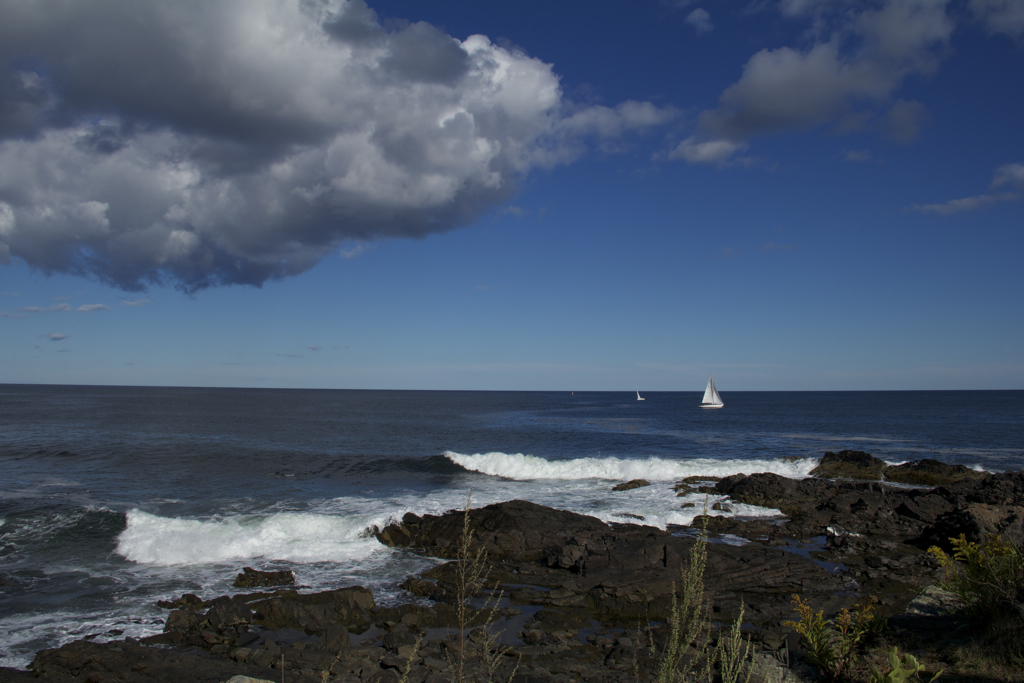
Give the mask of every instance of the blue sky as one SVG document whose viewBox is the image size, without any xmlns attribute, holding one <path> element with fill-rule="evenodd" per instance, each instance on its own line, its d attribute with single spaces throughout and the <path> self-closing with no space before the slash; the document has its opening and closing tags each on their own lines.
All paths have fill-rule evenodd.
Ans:
<svg viewBox="0 0 1024 683">
<path fill-rule="evenodd" d="M 701 390 L 712 372 L 722 393 L 735 390 L 1024 389 L 1024 5 L 1010 0 L 516 2 L 185 2 L 173 4 L 87 0 L 77 3 L 0 4 L 0 382 L 394 389 Z"/>
</svg>

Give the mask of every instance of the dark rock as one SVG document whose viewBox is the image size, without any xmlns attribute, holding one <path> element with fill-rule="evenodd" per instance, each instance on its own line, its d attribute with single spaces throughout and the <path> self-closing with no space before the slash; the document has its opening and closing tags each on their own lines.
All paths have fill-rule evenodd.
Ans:
<svg viewBox="0 0 1024 683">
<path fill-rule="evenodd" d="M 1005 472 L 986 476 L 979 481 L 969 480 L 962 480 L 948 487 L 948 495 L 956 499 L 964 499 L 969 503 L 979 503 L 990 505 L 1024 506 L 1024 472 Z"/>
<path fill-rule="evenodd" d="M 1024 506 L 996 506 L 978 503 L 970 503 L 967 507 L 953 510 L 939 518 L 934 525 L 928 528 L 921 536 L 921 547 L 936 545 L 948 552 L 952 550 L 951 539 L 958 538 L 962 535 L 969 541 L 976 543 L 983 543 L 988 535 L 997 535 L 1016 545 L 1024 544 Z"/>
<path fill-rule="evenodd" d="M 721 502 L 717 502 L 712 505 L 711 509 L 717 511 L 725 512 L 728 513 L 733 512 L 733 508 L 729 505 L 725 503 Z"/>
<path fill-rule="evenodd" d="M 726 477 L 717 482 L 711 492 L 715 494 L 725 494 L 735 501 L 753 505 L 779 509 L 787 515 L 809 509 L 814 509 L 832 484 L 828 481 L 817 479 L 793 480 L 771 473 L 756 473 L 751 475 L 739 474 Z"/>
<path fill-rule="evenodd" d="M 324 632 L 320 637 L 319 642 L 320 646 L 325 650 L 332 653 L 337 653 L 352 646 L 348 630 L 343 624 L 338 623 L 328 625 Z"/>
<path fill-rule="evenodd" d="M 518 548 L 516 539 L 525 523 L 514 518 L 521 514 L 528 519 L 542 547 L 547 546 L 543 563 L 520 560 L 521 555 L 491 556 L 491 579 L 512 585 L 506 592 L 516 604 L 546 605 L 572 615 L 577 625 L 589 620 L 621 622 L 635 627 L 637 619 L 666 619 L 671 605 L 671 597 L 695 541 L 692 537 L 681 537 L 657 528 L 633 525 L 609 526 L 591 518 L 563 513 L 534 517 L 536 510 L 515 502 L 488 506 L 490 514 L 510 517 L 509 532 L 494 531 L 488 542 L 494 548 Z M 842 590 L 845 581 L 840 575 L 829 573 L 809 558 L 757 545 L 741 547 L 718 544 L 708 545 L 708 586 L 729 596 L 728 612 L 737 615 L 742 596 L 768 592 L 775 596 L 770 618 L 787 619 L 790 611 L 789 597 L 795 590 L 824 595 Z M 434 579 L 441 590 L 451 590 L 457 580 L 454 562 L 427 571 L 425 578 Z M 431 528 L 446 529 L 444 525 L 430 523 Z M 462 518 L 462 513 L 452 513 L 453 518 Z M 566 530 L 575 532 L 566 539 Z"/>
<path fill-rule="evenodd" d="M 145 645 L 181 645 L 184 641 L 184 635 L 182 631 L 178 630 L 172 630 L 162 633 L 141 638 L 139 642 Z"/>
<path fill-rule="evenodd" d="M 197 683 L 221 683 L 238 674 L 265 680 L 280 680 L 281 674 L 265 666 L 238 662 L 228 657 L 211 656 L 201 650 L 148 647 L 130 639 L 113 643 L 95 643 L 82 640 L 69 643 L 59 648 L 39 651 L 30 667 L 40 683 L 48 683 L 60 681 L 127 681 L 131 683 L 176 683 L 182 681 L 193 681 Z M 287 676 L 288 683 L 317 683 L 322 679 L 293 670 Z"/>
<path fill-rule="evenodd" d="M 158 601 L 157 606 L 166 609 L 182 609 L 195 610 L 202 609 L 205 602 L 194 594 L 186 593 L 179 598 L 172 601 Z"/>
<path fill-rule="evenodd" d="M 0 667 L 0 680 L 4 683 L 37 683 L 38 679 L 31 672 L 4 667 Z"/>
<path fill-rule="evenodd" d="M 214 628 L 222 628 L 250 622 L 253 617 L 253 613 L 242 599 L 228 599 L 213 602 L 206 614 L 206 618 Z"/>
<path fill-rule="evenodd" d="M 235 641 L 235 645 L 238 647 L 244 647 L 254 643 L 260 640 L 259 634 L 250 631 L 246 631 L 238 635 Z"/>
<path fill-rule="evenodd" d="M 949 465 L 933 459 L 926 459 L 894 466 L 885 466 L 884 471 L 885 480 L 892 482 L 926 486 L 947 486 L 965 479 L 972 480 L 979 480 L 985 477 L 985 473 L 976 471 L 961 465 Z"/>
<path fill-rule="evenodd" d="M 356 633 L 364 631 L 372 621 L 370 611 L 374 606 L 372 592 L 365 588 L 357 586 L 307 595 L 279 596 L 257 601 L 250 605 L 255 612 L 254 622 L 269 630 L 293 629 L 319 635 L 325 633 L 330 625 L 340 623 Z"/>
<path fill-rule="evenodd" d="M 198 627 L 203 620 L 202 616 L 188 610 L 172 610 L 165 621 L 164 629 L 165 633 L 174 630 L 185 632 L 189 631 Z"/>
<path fill-rule="evenodd" d="M 417 641 L 417 637 L 401 624 L 396 624 L 382 639 L 382 643 L 385 649 L 397 653 L 400 647 L 415 644 Z"/>
<path fill-rule="evenodd" d="M 683 483 L 692 484 L 708 482 L 716 482 L 720 480 L 719 477 L 699 475 L 694 475 L 686 477 L 682 481 Z"/>
<path fill-rule="evenodd" d="M 578 532 L 589 529 L 608 529 L 607 525 L 595 518 L 549 508 L 526 501 L 515 500 L 471 510 L 469 524 L 476 541 L 492 560 L 535 561 L 543 558 L 548 547 L 562 544 Z M 403 519 L 402 525 L 390 525 L 375 535 L 385 545 L 413 548 L 432 556 L 451 559 L 457 556 L 463 530 L 463 513 L 459 511 L 441 516 L 427 515 L 410 524 L 408 519 Z"/>
<path fill-rule="evenodd" d="M 881 480 L 885 466 L 885 462 L 862 451 L 844 450 L 838 453 L 826 452 L 817 466 L 809 473 L 813 476 L 824 478 L 841 478 L 863 480 Z"/>
<path fill-rule="evenodd" d="M 295 584 L 295 577 L 293 572 L 289 570 L 275 571 L 264 571 L 256 570 L 250 567 L 244 567 L 242 573 L 238 574 L 233 584 L 236 587 L 246 588 L 269 587 Z"/>
<path fill-rule="evenodd" d="M 451 593 L 444 588 L 440 586 L 434 581 L 418 577 L 413 577 L 410 576 L 401 584 L 401 588 L 408 591 L 414 595 L 425 597 L 435 601 L 442 602 L 452 598 Z"/>
<path fill-rule="evenodd" d="M 649 486 L 650 482 L 644 479 L 635 479 L 627 482 L 615 485 L 612 489 L 614 491 L 622 491 Z"/>
</svg>

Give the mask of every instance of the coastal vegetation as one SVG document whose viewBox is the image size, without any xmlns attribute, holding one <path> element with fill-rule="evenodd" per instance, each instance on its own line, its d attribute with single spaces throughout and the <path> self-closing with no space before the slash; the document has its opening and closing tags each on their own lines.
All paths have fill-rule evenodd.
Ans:
<svg viewBox="0 0 1024 683">
<path fill-rule="evenodd" d="M 818 668 L 821 675 L 828 681 L 837 681 L 848 677 L 858 658 L 865 638 L 878 623 L 875 619 L 874 606 L 878 599 L 872 596 L 852 609 L 844 608 L 832 619 L 826 619 L 822 610 L 814 611 L 812 607 L 798 595 L 793 595 L 792 600 L 799 617 L 798 621 L 790 621 L 785 624 L 792 627 L 803 637 L 807 647 L 807 662 Z"/>
<path fill-rule="evenodd" d="M 1024 550 L 993 534 L 987 535 L 983 543 L 969 541 L 963 533 L 959 537 L 949 539 L 954 550 L 951 556 L 935 545 L 928 549 L 937 559 L 945 571 L 943 587 L 957 595 L 969 613 L 981 618 L 989 627 L 1019 631 L 1024 625 Z"/>
<path fill-rule="evenodd" d="M 1004 666 L 1019 671 L 1024 670 L 1024 546 L 1010 542 L 995 534 L 987 534 L 982 542 L 970 541 L 963 535 L 949 539 L 952 549 L 951 555 L 935 545 L 928 550 L 938 561 L 944 570 L 943 587 L 955 594 L 967 613 L 980 625 L 983 638 L 959 647 L 956 652 L 957 660 L 969 666 L 1000 669 Z"/>
<path fill-rule="evenodd" d="M 474 543 L 470 519 L 472 495 L 470 491 L 464 508 L 462 530 L 455 569 L 455 647 L 448 646 L 447 657 L 451 669 L 450 682 L 483 681 L 490 683 L 499 679 L 499 669 L 506 669 L 500 679 L 511 682 L 518 668 L 518 661 L 510 667 L 501 667 L 512 648 L 500 644 L 501 632 L 494 626 L 499 617 L 498 608 L 504 595 L 503 591 L 485 591 L 489 573 L 486 550 L 481 546 Z M 482 603 L 474 604 L 480 598 Z"/>
<path fill-rule="evenodd" d="M 680 583 L 671 593 L 671 606 L 667 622 L 668 635 L 663 649 L 659 652 L 652 643 L 650 652 L 658 661 L 655 683 L 710 683 L 714 680 L 715 664 L 719 664 L 718 679 L 723 683 L 736 683 L 749 680 L 752 670 L 750 659 L 752 647 L 741 631 L 743 612 L 742 604 L 736 620 L 727 631 L 719 631 L 716 645 L 712 646 L 712 622 L 710 598 L 707 593 L 704 580 L 707 562 L 707 500 L 705 500 L 700 530 L 687 562 L 681 570 Z"/>
</svg>

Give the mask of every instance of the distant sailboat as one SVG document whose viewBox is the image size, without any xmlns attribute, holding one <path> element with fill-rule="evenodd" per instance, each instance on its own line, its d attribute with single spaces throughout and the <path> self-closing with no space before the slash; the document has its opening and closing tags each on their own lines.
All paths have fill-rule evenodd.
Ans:
<svg viewBox="0 0 1024 683">
<path fill-rule="evenodd" d="M 722 408 L 724 404 L 713 382 L 713 377 L 709 376 L 709 380 L 700 407 L 703 408 Z"/>
<path fill-rule="evenodd" d="M 641 397 L 637 388 L 636 392 L 638 401 L 642 401 L 646 399 L 642 397 Z"/>
</svg>

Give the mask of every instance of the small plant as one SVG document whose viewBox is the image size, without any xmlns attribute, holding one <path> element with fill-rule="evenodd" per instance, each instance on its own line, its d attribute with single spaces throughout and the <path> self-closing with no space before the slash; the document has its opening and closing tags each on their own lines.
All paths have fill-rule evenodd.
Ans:
<svg viewBox="0 0 1024 683">
<path fill-rule="evenodd" d="M 934 545 L 929 551 L 946 571 L 942 587 L 956 594 L 970 613 L 990 623 L 1024 618 L 1024 551 L 994 535 L 988 535 L 982 544 L 968 541 L 963 533 L 957 538 L 949 538 L 954 550 L 952 557 Z"/>
<path fill-rule="evenodd" d="M 720 634 L 716 652 L 720 665 L 720 675 L 722 683 L 748 683 L 754 668 L 750 664 L 752 646 L 749 639 L 743 638 L 741 631 L 742 619 L 745 607 L 741 604 L 739 615 L 727 634 Z M 744 669 L 746 667 L 746 676 L 742 678 Z"/>
<path fill-rule="evenodd" d="M 682 571 L 678 594 L 673 584 L 671 608 L 668 620 L 669 636 L 662 652 L 656 678 L 657 683 L 710 682 L 714 679 L 714 666 L 717 661 L 720 665 L 719 676 L 721 683 L 747 683 L 752 673 L 750 663 L 752 647 L 748 639 L 743 637 L 741 630 L 744 607 L 741 602 L 739 615 L 728 632 L 722 630 L 718 635 L 717 645 L 712 648 L 710 603 L 705 590 L 704 578 L 707 561 L 707 501 L 705 500 L 701 529 L 690 554 L 689 563 Z M 659 656 L 652 642 L 651 654 Z"/>
<path fill-rule="evenodd" d="M 924 666 L 918 663 L 915 657 L 908 653 L 900 659 L 898 649 L 894 646 L 887 651 L 890 670 L 884 674 L 872 668 L 870 677 L 871 683 L 904 683 L 912 678 L 919 680 L 919 674 L 924 671 Z M 942 669 L 930 679 L 929 683 L 933 683 L 943 674 Z"/>
<path fill-rule="evenodd" d="M 807 643 L 807 661 L 818 668 L 827 680 L 840 680 L 852 667 L 857 657 L 859 646 L 865 635 L 871 631 L 874 620 L 874 604 L 878 600 L 871 595 L 865 603 L 855 606 L 852 612 L 844 607 L 833 620 L 824 619 L 823 611 L 814 612 L 812 608 L 797 595 L 793 595 L 794 608 L 800 616 L 799 622 L 787 621 L 786 626 L 794 627 Z"/>
<path fill-rule="evenodd" d="M 407 683 L 413 664 L 420 649 L 423 641 L 423 636 L 419 635 L 409 651 L 399 679 L 398 683 Z"/>
<path fill-rule="evenodd" d="M 493 625 L 499 616 L 497 610 L 504 593 L 490 593 L 478 609 L 473 606 L 472 601 L 488 582 L 487 555 L 482 547 L 474 549 L 473 536 L 470 524 L 471 493 L 469 493 L 464 511 L 463 526 L 456 567 L 456 599 L 455 610 L 459 641 L 455 653 L 449 651 L 448 660 L 452 670 L 451 679 L 454 683 L 462 683 L 470 678 L 467 668 L 470 663 L 467 650 L 474 648 L 479 651 L 479 662 L 487 681 L 493 681 L 502 659 L 512 649 L 499 644 L 499 636 L 493 632 Z M 471 624 L 482 621 L 482 625 L 470 632 Z M 509 676 L 509 680 L 516 675 L 518 663 Z"/>
<path fill-rule="evenodd" d="M 705 502 L 705 513 L 701 531 L 691 552 L 689 564 L 682 570 L 680 587 L 681 601 L 677 596 L 676 588 L 673 584 L 670 613 L 668 618 L 669 636 L 661 656 L 661 660 L 656 679 L 657 683 L 679 683 L 690 680 L 709 680 L 713 666 L 715 653 L 710 647 L 710 607 L 704 591 L 704 575 L 707 558 L 707 519 Z"/>
</svg>

